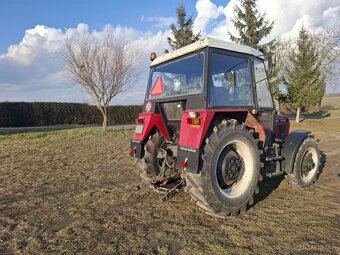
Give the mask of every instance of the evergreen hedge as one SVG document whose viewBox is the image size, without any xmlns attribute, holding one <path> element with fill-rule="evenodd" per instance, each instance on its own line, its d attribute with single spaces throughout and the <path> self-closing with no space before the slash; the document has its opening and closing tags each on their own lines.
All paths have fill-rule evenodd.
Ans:
<svg viewBox="0 0 340 255">
<path fill-rule="evenodd" d="M 29 103 L 27 102 L 4 102 L 0 104 L 0 127 L 14 127 L 37 126 L 43 126 L 65 124 L 78 124 L 82 125 L 89 124 L 95 124 L 102 125 L 102 115 L 96 106 L 86 104 L 72 103 L 60 103 L 38 102 Z M 109 106 L 109 125 L 120 124 L 127 124 L 134 123 L 135 118 L 137 118 L 138 113 L 142 112 L 142 105 L 135 105 L 123 106 L 117 105 L 119 106 Z"/>
</svg>

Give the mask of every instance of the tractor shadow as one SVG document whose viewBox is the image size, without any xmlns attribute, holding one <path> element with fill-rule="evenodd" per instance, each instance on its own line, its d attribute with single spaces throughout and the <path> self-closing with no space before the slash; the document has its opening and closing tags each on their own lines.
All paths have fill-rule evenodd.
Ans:
<svg viewBox="0 0 340 255">
<path fill-rule="evenodd" d="M 269 197 L 272 192 L 278 188 L 281 183 L 285 178 L 285 177 L 281 175 L 282 176 L 270 177 L 264 177 L 263 181 L 259 184 L 259 194 L 256 195 L 254 199 L 254 205 L 264 200 L 268 197 Z M 320 167 L 319 172 L 317 176 L 317 180 L 319 177 L 322 173 L 324 169 L 327 157 L 324 151 L 320 151 Z"/>
<path fill-rule="evenodd" d="M 322 173 L 324 169 L 327 159 L 327 157 L 325 153 L 325 152 L 320 150 L 320 167 L 319 172 L 317 176 L 317 179 L 319 179 L 319 177 Z"/>
<path fill-rule="evenodd" d="M 269 197 L 272 192 L 278 188 L 280 184 L 285 178 L 284 176 L 277 176 L 273 177 L 264 177 L 263 181 L 260 183 L 259 184 L 259 192 L 254 198 L 254 205 L 264 200 L 268 197 Z"/>
</svg>

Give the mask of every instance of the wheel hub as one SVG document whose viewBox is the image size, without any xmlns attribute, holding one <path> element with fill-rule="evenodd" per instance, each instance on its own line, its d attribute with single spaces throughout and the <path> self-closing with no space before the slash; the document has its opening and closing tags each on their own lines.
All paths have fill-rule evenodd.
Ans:
<svg viewBox="0 0 340 255">
<path fill-rule="evenodd" d="M 220 169 L 221 169 L 220 176 L 221 177 L 220 182 L 221 186 L 226 187 L 230 186 L 236 182 L 239 178 L 241 174 L 243 167 L 243 163 L 236 151 L 232 149 L 234 148 L 229 148 L 229 149 L 225 151 L 224 158 L 223 162 Z"/>
<path fill-rule="evenodd" d="M 236 181 L 241 171 L 242 167 L 242 162 L 238 157 L 232 156 L 234 157 L 229 158 L 226 163 L 225 176 L 228 181 L 228 182 L 232 182 Z"/>
<path fill-rule="evenodd" d="M 303 160 L 302 165 L 302 172 L 303 176 L 309 175 L 308 174 L 309 172 L 314 169 L 315 165 L 314 161 L 313 160 L 312 154 L 310 153 L 306 155 Z"/>
</svg>

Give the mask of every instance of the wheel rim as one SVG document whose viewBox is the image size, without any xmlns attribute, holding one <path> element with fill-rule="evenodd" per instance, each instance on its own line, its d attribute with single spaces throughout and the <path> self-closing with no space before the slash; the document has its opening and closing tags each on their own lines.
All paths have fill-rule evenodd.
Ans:
<svg viewBox="0 0 340 255">
<path fill-rule="evenodd" d="M 159 147 L 160 148 L 156 148 L 156 155 L 157 161 L 157 165 L 159 168 L 160 169 L 162 167 L 165 160 L 166 155 L 165 148 L 166 150 L 166 145 L 165 141 L 162 141 Z"/>
<path fill-rule="evenodd" d="M 311 181 L 314 177 L 317 171 L 319 164 L 319 159 L 317 150 L 314 148 L 310 148 L 306 150 L 303 156 L 301 166 L 301 176 L 302 180 L 306 183 Z"/>
<path fill-rule="evenodd" d="M 160 144 L 159 148 L 156 149 L 156 159 L 158 170 L 158 175 L 162 175 L 166 176 L 167 175 L 171 175 L 174 167 L 174 160 L 172 156 L 173 155 L 169 155 L 169 151 L 166 148 L 166 142 L 164 141 Z M 163 168 L 163 172 L 161 171 Z"/>
<path fill-rule="evenodd" d="M 244 143 L 240 141 L 233 141 L 229 143 L 220 151 L 216 167 L 216 180 L 219 188 L 222 194 L 226 197 L 231 198 L 235 198 L 240 196 L 245 193 L 250 184 L 254 174 L 253 164 L 255 159 L 253 157 L 250 148 Z"/>
</svg>

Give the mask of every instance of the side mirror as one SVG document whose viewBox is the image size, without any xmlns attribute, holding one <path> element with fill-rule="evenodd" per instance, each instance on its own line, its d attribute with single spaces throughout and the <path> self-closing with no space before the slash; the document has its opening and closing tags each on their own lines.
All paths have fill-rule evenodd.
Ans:
<svg viewBox="0 0 340 255">
<path fill-rule="evenodd" d="M 275 69 L 276 63 L 276 54 L 272 52 L 270 54 L 269 52 L 266 58 L 267 58 L 267 66 L 266 64 L 267 70 L 267 76 L 268 76 L 272 75 Z"/>
<path fill-rule="evenodd" d="M 267 70 L 268 74 L 268 75 L 272 74 L 272 73 L 274 70 L 273 55 L 271 55 L 270 57 L 269 55 L 268 62 L 268 72 Z"/>
</svg>

